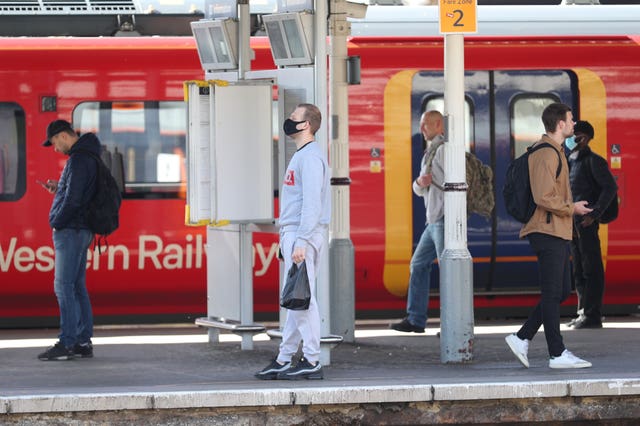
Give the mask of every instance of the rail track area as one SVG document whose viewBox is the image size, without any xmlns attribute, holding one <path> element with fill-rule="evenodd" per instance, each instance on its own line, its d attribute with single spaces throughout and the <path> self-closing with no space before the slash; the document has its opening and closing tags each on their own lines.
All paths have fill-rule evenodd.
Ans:
<svg viewBox="0 0 640 426">
<path fill-rule="evenodd" d="M 526 369 L 517 362 L 503 340 L 506 335 L 517 330 L 518 322 L 491 321 L 476 324 L 473 363 L 450 365 L 441 364 L 437 322 L 429 322 L 426 334 L 406 334 L 387 329 L 387 322 L 358 322 L 355 343 L 342 343 L 331 351 L 331 365 L 326 367 L 324 381 L 259 381 L 252 375 L 271 360 L 279 344 L 262 334 L 256 336 L 254 350 L 240 350 L 240 337 L 222 333 L 220 344 L 209 344 L 206 330 L 190 325 L 147 327 L 100 327 L 95 331 L 93 358 L 43 362 L 35 358 L 42 349 L 55 342 L 57 330 L 0 330 L 0 424 L 14 425 L 195 425 L 390 424 L 568 424 L 625 425 L 638 424 L 640 417 L 640 317 L 607 318 L 604 329 L 574 331 L 563 326 L 564 343 L 570 350 L 593 363 L 593 368 L 573 370 L 550 370 L 543 332 L 532 341 L 529 352 L 530 368 Z"/>
</svg>

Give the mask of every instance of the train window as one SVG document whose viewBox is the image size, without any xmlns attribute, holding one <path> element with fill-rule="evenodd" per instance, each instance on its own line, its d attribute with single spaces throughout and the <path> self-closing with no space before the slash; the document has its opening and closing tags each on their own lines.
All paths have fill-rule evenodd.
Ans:
<svg viewBox="0 0 640 426">
<path fill-rule="evenodd" d="M 465 98 L 464 109 L 465 142 L 465 149 L 468 153 L 472 151 L 472 142 L 475 137 L 473 132 L 474 130 L 471 104 L 469 99 Z M 439 111 L 444 114 L 444 96 L 434 96 L 429 98 L 428 98 L 425 104 L 424 111 L 435 110 Z"/>
<path fill-rule="evenodd" d="M 517 158 L 525 152 L 527 147 L 539 139 L 541 134 L 545 133 L 544 126 L 541 120 L 543 110 L 550 104 L 559 101 L 557 97 L 550 94 L 528 94 L 516 96 L 512 102 L 511 109 L 512 148 L 513 158 Z"/>
<path fill-rule="evenodd" d="M 186 193 L 185 155 L 186 143 L 186 107 L 183 101 L 121 101 L 117 102 L 85 102 L 76 106 L 73 115 L 73 126 L 83 132 L 95 132 L 102 143 L 112 154 L 117 152 L 123 155 L 125 183 L 125 198 L 184 198 Z"/>
<path fill-rule="evenodd" d="M 26 123 L 24 110 L 18 105 L 14 103 L 4 103 L 0 102 L 0 201 L 14 201 L 19 199 L 24 195 L 26 187 L 26 163 L 25 159 L 26 143 Z"/>
</svg>

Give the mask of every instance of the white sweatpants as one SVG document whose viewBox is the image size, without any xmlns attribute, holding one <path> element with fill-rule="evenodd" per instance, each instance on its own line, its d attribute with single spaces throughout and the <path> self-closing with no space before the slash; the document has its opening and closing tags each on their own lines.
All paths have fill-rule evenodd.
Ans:
<svg viewBox="0 0 640 426">
<path fill-rule="evenodd" d="M 321 231 L 313 235 L 310 244 L 306 245 L 305 258 L 311 293 L 311 298 L 308 310 L 287 310 L 287 315 L 282 332 L 282 338 L 277 359 L 280 363 L 290 362 L 293 355 L 297 352 L 300 342 L 303 341 L 303 353 L 305 358 L 312 363 L 319 361 L 320 351 L 320 318 L 316 296 L 316 276 L 320 259 L 325 245 L 325 236 Z M 283 231 L 280 235 L 280 245 L 284 261 L 284 277 L 282 282 L 285 282 L 287 274 L 293 263 L 291 258 L 293 251 L 293 246 L 297 233 Z"/>
</svg>

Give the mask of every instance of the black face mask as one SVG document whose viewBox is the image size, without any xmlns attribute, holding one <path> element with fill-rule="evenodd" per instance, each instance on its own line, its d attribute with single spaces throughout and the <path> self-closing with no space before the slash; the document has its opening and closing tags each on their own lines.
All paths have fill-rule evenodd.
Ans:
<svg viewBox="0 0 640 426">
<path fill-rule="evenodd" d="M 293 135 L 303 130 L 298 130 L 296 127 L 297 125 L 305 122 L 307 120 L 299 121 L 294 121 L 290 119 L 286 119 L 284 122 L 283 127 L 284 133 L 288 136 L 289 136 Z"/>
</svg>

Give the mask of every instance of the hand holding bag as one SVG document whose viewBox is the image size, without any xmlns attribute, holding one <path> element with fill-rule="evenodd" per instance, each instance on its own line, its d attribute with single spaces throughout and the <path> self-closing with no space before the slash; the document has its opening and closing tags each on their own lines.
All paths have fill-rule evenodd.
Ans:
<svg viewBox="0 0 640 426">
<path fill-rule="evenodd" d="M 305 260 L 299 265 L 294 263 L 288 272 L 286 282 L 281 296 L 280 305 L 286 309 L 295 310 L 308 310 L 311 297 L 311 293 Z"/>
</svg>

